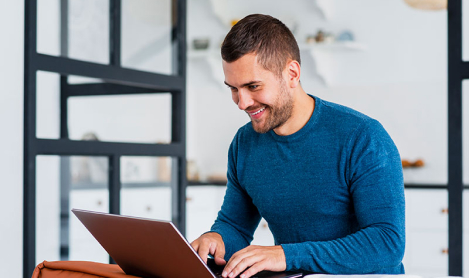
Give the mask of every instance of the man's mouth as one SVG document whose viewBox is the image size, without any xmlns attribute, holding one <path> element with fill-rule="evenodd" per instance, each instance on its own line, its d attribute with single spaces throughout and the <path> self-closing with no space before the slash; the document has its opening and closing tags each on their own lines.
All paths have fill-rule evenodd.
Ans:
<svg viewBox="0 0 469 278">
<path fill-rule="evenodd" d="M 265 107 L 262 108 L 252 113 L 248 113 L 252 116 L 254 116 L 264 111 L 265 109 Z"/>
</svg>

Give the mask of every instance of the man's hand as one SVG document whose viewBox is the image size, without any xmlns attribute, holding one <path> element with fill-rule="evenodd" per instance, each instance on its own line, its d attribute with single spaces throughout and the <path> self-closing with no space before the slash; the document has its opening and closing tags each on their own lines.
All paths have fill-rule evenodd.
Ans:
<svg viewBox="0 0 469 278">
<path fill-rule="evenodd" d="M 277 271 L 284 271 L 286 268 L 286 261 L 284 252 L 282 246 L 249 246 L 235 253 L 227 263 L 222 274 L 223 277 L 235 277 L 241 273 L 241 278 L 248 278 L 257 273 L 264 270 Z M 246 271 L 243 270 L 249 267 Z"/>
<path fill-rule="evenodd" d="M 227 263 L 224 259 L 225 251 L 225 246 L 222 238 L 220 234 L 213 232 L 209 232 L 211 233 L 206 233 L 201 236 L 197 239 L 192 242 L 191 245 L 199 255 L 206 264 L 207 262 L 207 257 L 209 253 L 214 256 L 215 263 L 218 265 L 223 265 Z"/>
</svg>

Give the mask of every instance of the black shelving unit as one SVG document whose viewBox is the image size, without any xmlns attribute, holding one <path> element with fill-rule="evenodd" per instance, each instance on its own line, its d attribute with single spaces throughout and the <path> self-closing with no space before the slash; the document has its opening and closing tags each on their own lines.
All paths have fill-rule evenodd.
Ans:
<svg viewBox="0 0 469 278">
<path fill-rule="evenodd" d="M 142 71 L 123 67 L 121 63 L 121 0 L 110 0 L 110 31 L 109 64 L 105 65 L 68 58 L 68 0 L 61 0 L 60 57 L 37 53 L 37 0 L 25 0 L 24 101 L 24 196 L 23 277 L 30 277 L 35 266 L 36 240 L 36 156 L 41 155 L 61 155 L 61 169 L 69 169 L 69 160 L 67 156 L 81 155 L 86 156 L 104 156 L 108 158 L 108 169 L 110 213 L 120 214 L 120 157 L 125 156 L 167 156 L 175 158 L 175 169 L 173 173 L 176 183 L 172 201 L 172 220 L 183 234 L 185 233 L 185 189 L 187 185 L 186 174 L 186 24 L 186 10 L 187 4 L 185 0 L 172 0 L 173 29 L 172 34 L 173 67 L 177 70 L 171 75 L 167 75 Z M 79 96 L 119 95 L 170 93 L 172 98 L 172 121 L 171 144 L 148 144 L 116 142 L 84 141 L 74 141 L 69 139 L 68 128 L 68 111 L 67 102 L 69 98 Z M 60 139 L 41 139 L 36 137 L 36 120 L 37 84 L 36 75 L 38 71 L 52 72 L 60 75 Z M 61 175 L 61 228 L 68 224 L 68 196 L 71 184 L 66 175 Z M 67 81 L 70 75 L 89 77 L 98 79 L 104 83 L 71 84 Z M 65 246 L 61 253 L 68 252 Z M 63 232 L 61 238 L 68 237 Z"/>
<path fill-rule="evenodd" d="M 462 81 L 469 78 L 469 63 L 462 60 L 462 0 L 448 0 L 448 91 L 448 199 L 449 221 L 448 225 L 449 251 L 449 276 L 463 276 L 463 213 L 463 151 L 462 114 Z"/>
</svg>

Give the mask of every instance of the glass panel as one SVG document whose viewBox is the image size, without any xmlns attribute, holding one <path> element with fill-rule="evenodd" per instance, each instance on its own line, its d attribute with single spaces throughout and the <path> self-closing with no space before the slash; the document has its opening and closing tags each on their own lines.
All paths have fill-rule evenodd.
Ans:
<svg viewBox="0 0 469 278">
<path fill-rule="evenodd" d="M 37 185 L 36 206 L 36 259 L 37 263 L 47 260 L 86 260 L 106 263 L 110 260 L 108 254 L 79 221 L 69 210 L 76 208 L 104 212 L 108 212 L 109 202 L 108 179 L 108 157 L 62 156 L 48 156 L 37 156 L 36 181 Z"/>
<path fill-rule="evenodd" d="M 108 141 L 155 143 L 169 143 L 171 140 L 171 93 L 165 93 L 163 94 L 123 95 L 107 96 L 79 97 L 70 98 L 68 102 L 69 112 L 69 137 L 73 140 L 85 140 L 95 138 L 95 140 Z"/>
<path fill-rule="evenodd" d="M 37 0 L 37 52 L 40 53 L 56 56 L 60 56 L 60 7 L 60 0 Z"/>
<path fill-rule="evenodd" d="M 462 53 L 464 62 L 465 61 L 469 61 L 469 3 L 466 1 L 462 1 L 462 38 L 463 46 L 462 44 L 463 49 L 463 53 Z"/>
<path fill-rule="evenodd" d="M 109 8 L 109 0 L 70 0 L 66 1 L 54 0 L 38 0 L 37 25 L 37 51 L 44 54 L 68 57 L 74 59 L 106 64 L 109 63 L 109 25 L 110 19 Z M 69 6 L 62 9 L 61 3 Z M 61 37 L 61 34 L 67 34 L 66 37 Z M 67 11 L 62 15 L 62 10 Z M 63 33 L 61 28 L 66 28 Z"/>
<path fill-rule="evenodd" d="M 173 74 L 175 70 L 172 65 L 173 56 L 178 53 L 173 53 L 171 36 L 173 31 L 173 23 L 175 19 L 172 10 L 172 0 L 159 0 L 161 1 L 147 0 L 136 1 L 130 0 L 123 0 L 122 5 L 121 58 L 122 66 L 135 69 L 166 74 Z"/>
<path fill-rule="evenodd" d="M 61 249 L 61 229 L 60 212 L 61 200 L 60 196 L 61 192 L 60 187 L 60 157 L 56 156 L 38 156 L 36 160 L 37 165 L 36 168 L 36 264 L 46 260 L 54 261 L 61 259 L 60 251 Z"/>
<path fill-rule="evenodd" d="M 72 85 L 77 84 L 91 84 L 102 83 L 104 82 L 100 79 L 87 77 L 70 75 L 67 80 L 68 84 Z"/>
<path fill-rule="evenodd" d="M 171 157 L 132 157 L 129 156 L 121 158 L 121 180 L 122 184 L 121 193 L 121 214 L 126 215 L 163 220 L 172 220 L 172 197 L 177 187 L 177 178 L 175 177 L 176 169 L 176 159 Z"/>
<path fill-rule="evenodd" d="M 58 139 L 60 136 L 60 75 L 55 73 L 43 72 L 39 71 L 37 74 L 37 98 L 36 107 L 37 111 L 36 124 L 37 125 L 36 132 L 36 137 L 41 138 Z"/>
</svg>

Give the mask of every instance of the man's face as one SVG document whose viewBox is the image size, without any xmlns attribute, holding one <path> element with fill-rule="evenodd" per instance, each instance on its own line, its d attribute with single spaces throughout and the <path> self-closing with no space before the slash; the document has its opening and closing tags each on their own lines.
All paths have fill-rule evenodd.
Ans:
<svg viewBox="0 0 469 278">
<path fill-rule="evenodd" d="M 264 69 L 262 65 L 258 64 L 256 54 L 246 54 L 236 61 L 229 63 L 223 61 L 223 68 L 225 76 L 225 82 L 231 89 L 233 101 L 237 104 L 240 110 L 244 110 L 250 118 L 255 131 L 259 133 L 264 133 L 281 126 L 286 123 L 292 114 L 293 106 L 293 98 L 283 77 L 279 77 L 270 71 Z"/>
</svg>

